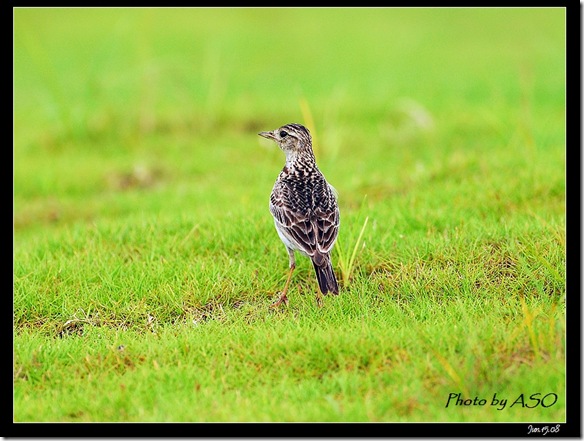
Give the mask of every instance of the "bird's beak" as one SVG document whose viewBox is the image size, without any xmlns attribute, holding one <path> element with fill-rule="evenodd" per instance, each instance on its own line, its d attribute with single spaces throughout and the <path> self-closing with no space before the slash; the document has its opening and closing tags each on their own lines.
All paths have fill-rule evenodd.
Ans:
<svg viewBox="0 0 584 441">
<path fill-rule="evenodd" d="M 274 136 L 273 132 L 260 132 L 258 135 L 263 137 L 269 139 L 275 140 L 275 136 Z"/>
</svg>

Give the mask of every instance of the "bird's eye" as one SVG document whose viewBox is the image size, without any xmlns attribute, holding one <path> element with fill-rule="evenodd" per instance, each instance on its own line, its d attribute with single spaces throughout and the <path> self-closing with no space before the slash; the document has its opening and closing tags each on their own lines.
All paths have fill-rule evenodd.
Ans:
<svg viewBox="0 0 584 441">
<path fill-rule="evenodd" d="M 287 136 L 289 134 L 285 131 L 281 131 L 279 135 L 280 135 L 281 138 L 283 138 Z"/>
</svg>

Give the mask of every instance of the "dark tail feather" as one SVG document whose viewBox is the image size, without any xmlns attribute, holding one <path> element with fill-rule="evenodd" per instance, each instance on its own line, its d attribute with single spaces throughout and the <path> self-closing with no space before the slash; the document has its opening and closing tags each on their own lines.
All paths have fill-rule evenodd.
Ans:
<svg viewBox="0 0 584 441">
<path fill-rule="evenodd" d="M 330 292 L 335 295 L 339 293 L 338 284 L 334 273 L 330 259 L 326 259 L 326 261 L 322 266 L 318 266 L 313 260 L 313 264 L 320 289 L 322 293 L 326 295 L 329 291 Z"/>
</svg>

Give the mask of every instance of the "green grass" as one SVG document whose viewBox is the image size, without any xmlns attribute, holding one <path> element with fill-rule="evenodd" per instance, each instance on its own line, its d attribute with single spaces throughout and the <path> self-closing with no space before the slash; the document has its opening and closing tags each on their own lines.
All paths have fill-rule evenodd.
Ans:
<svg viewBox="0 0 584 441">
<path fill-rule="evenodd" d="M 563 9 L 366 9 L 14 9 L 14 309 L 14 422 L 209 421 L 561 422 L 566 420 L 565 225 L 565 14 Z M 326 298 L 320 309 L 315 300 L 317 285 L 310 262 L 299 255 L 286 307 L 269 308 L 287 278 L 288 258 L 268 212 L 268 195 L 285 158 L 282 152 L 256 134 L 290 122 L 306 123 L 313 132 L 318 165 L 340 194 L 341 229 L 333 260 L 342 295 Z M 558 402 L 549 408 L 509 406 L 519 395 L 557 393 Z M 487 400 L 486 406 L 446 406 L 450 393 Z M 503 411 L 490 405 L 493 394 L 510 401 Z"/>
</svg>

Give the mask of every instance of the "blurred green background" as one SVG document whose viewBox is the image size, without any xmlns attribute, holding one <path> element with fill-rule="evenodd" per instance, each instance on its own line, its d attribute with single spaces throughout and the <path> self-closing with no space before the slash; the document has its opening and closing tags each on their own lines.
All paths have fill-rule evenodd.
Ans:
<svg viewBox="0 0 584 441">
<path fill-rule="evenodd" d="M 430 159 L 424 150 L 411 147 L 416 143 L 441 151 L 443 157 L 456 148 L 487 155 L 493 140 L 514 143 L 517 132 L 528 140 L 541 135 L 551 142 L 563 143 L 565 52 L 563 8 L 52 8 L 15 8 L 14 13 L 14 187 L 15 229 L 92 215 L 92 195 L 107 199 L 108 191 L 139 185 L 187 182 L 204 169 L 213 170 L 220 181 L 224 172 L 243 182 L 258 182 L 258 174 L 275 172 L 257 161 L 267 154 L 279 160 L 277 149 L 259 148 L 256 133 L 294 121 L 307 124 L 314 133 L 317 157 L 334 162 L 340 180 L 354 180 L 353 185 L 342 186 L 349 201 L 352 188 L 357 186 L 356 200 L 381 181 L 399 186 L 405 166 Z M 380 145 L 395 151 L 384 172 L 357 165 L 378 156 Z M 517 153 L 538 160 L 536 149 L 517 148 Z M 161 210 L 174 207 L 178 200 L 158 201 Z M 110 208 L 124 210 L 125 202 L 110 201 Z M 349 154 L 355 157 L 344 162 L 336 156 Z M 222 179 L 228 194 L 231 179 Z M 264 189 L 261 183 L 246 190 Z M 214 181 L 211 175 L 198 182 Z M 210 192 L 220 191 L 209 184 Z"/>
<path fill-rule="evenodd" d="M 400 150 L 428 126 L 437 129 L 422 141 L 446 152 L 467 133 L 474 133 L 472 144 L 489 143 L 492 132 L 504 137 L 513 125 L 562 139 L 565 67 L 564 12 L 562 8 L 214 8 L 18 8 L 14 10 L 14 164 L 15 226 L 28 225 L 42 215 L 24 207 L 23 201 L 58 193 L 68 197 L 82 197 L 109 184 L 99 165 L 111 160 L 143 164 L 149 172 L 175 178 L 196 171 L 196 164 L 226 152 L 220 161 L 253 168 L 254 160 L 265 152 L 258 149 L 255 133 L 295 121 L 310 124 L 316 141 L 323 130 L 322 149 L 329 148 L 327 160 L 345 149 L 357 154 L 356 160 L 368 159 L 362 152 L 375 151 L 379 143 Z M 256 170 L 248 174 L 238 171 L 246 182 L 254 179 Z M 445 146 L 440 134 L 451 136 Z M 305 121 L 308 107 L 312 121 Z"/>
</svg>

